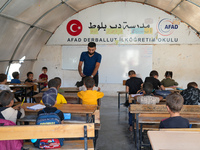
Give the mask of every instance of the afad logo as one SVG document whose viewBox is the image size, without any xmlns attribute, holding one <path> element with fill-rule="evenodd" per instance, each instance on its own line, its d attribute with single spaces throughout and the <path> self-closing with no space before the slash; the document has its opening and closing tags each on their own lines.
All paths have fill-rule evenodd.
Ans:
<svg viewBox="0 0 200 150">
<path fill-rule="evenodd" d="M 68 33 L 72 36 L 78 36 L 82 31 L 82 25 L 80 21 L 76 20 L 73 20 L 69 21 L 66 27 Z"/>
<path fill-rule="evenodd" d="M 173 24 L 173 23 L 170 19 L 166 18 L 165 18 L 160 21 L 158 23 L 156 27 L 158 33 L 163 36 L 167 36 L 171 35 L 174 31 L 174 30 L 178 29 L 178 25 L 177 24 Z"/>
</svg>

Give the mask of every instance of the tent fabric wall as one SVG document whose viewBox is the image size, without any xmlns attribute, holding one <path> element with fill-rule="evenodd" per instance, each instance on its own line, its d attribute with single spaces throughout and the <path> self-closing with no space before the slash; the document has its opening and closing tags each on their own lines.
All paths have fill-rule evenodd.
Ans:
<svg viewBox="0 0 200 150">
<path fill-rule="evenodd" d="M 110 2 L 123 1 L 121 0 L 0 0 L 0 23 L 1 27 L 0 32 L 0 45 L 1 43 L 0 52 L 0 61 L 7 60 L 8 62 L 12 59 L 20 59 L 21 56 L 27 56 L 26 59 L 33 59 L 37 58 L 38 54 L 41 50 L 41 48 L 48 40 L 60 24 L 68 18 L 79 11 L 85 9 L 94 5 L 101 4 L 106 2 Z M 132 2 L 137 2 L 152 6 L 163 10 L 179 18 L 183 21 L 190 26 L 199 34 L 200 30 L 200 4 L 199 0 L 139 0 L 126 0 Z M 13 54 L 16 50 L 16 55 L 12 58 Z"/>
</svg>

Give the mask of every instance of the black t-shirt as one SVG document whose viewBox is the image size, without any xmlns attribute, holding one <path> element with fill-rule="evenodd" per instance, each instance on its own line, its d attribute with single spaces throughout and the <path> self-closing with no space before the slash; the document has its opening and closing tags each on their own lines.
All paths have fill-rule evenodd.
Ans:
<svg viewBox="0 0 200 150">
<path fill-rule="evenodd" d="M 41 109 L 38 113 L 38 117 L 39 115 L 40 114 L 44 113 L 45 110 L 45 112 L 46 113 L 53 113 L 58 109 L 55 107 L 46 107 L 45 109 L 44 107 L 44 111 L 42 110 Z M 64 120 L 64 115 L 62 111 L 61 110 L 58 114 L 58 116 L 59 116 L 61 121 Z"/>
<path fill-rule="evenodd" d="M 143 82 L 141 78 L 133 77 L 132 77 L 126 81 L 126 86 L 130 87 L 129 88 L 129 94 L 136 94 L 139 89 L 140 91 L 141 85 Z"/>
<path fill-rule="evenodd" d="M 160 122 L 160 124 L 159 128 L 189 128 L 189 121 L 187 119 L 183 118 L 180 116 L 175 116 L 177 117 L 172 117 L 165 119 Z"/>
<path fill-rule="evenodd" d="M 33 82 L 33 80 L 29 80 L 28 77 L 25 81 L 25 83 L 28 82 Z"/>
<path fill-rule="evenodd" d="M 145 83 L 148 82 L 152 84 L 154 89 L 159 89 L 160 85 L 161 87 L 161 82 L 157 79 L 153 77 L 146 77 L 145 79 Z"/>
</svg>

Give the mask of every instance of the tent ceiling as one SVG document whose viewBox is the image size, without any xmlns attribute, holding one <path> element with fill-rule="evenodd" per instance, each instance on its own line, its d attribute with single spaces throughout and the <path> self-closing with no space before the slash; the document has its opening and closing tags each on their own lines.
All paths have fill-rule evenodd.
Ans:
<svg viewBox="0 0 200 150">
<path fill-rule="evenodd" d="M 163 10 L 179 18 L 194 29 L 198 34 L 200 31 L 200 0 L 0 0 L 0 43 L 1 45 L 0 50 L 1 54 L 0 57 L 0 61 L 5 60 L 9 61 L 12 60 L 19 60 L 23 55 L 27 55 L 26 59 L 36 59 L 38 54 L 42 47 L 57 28 L 64 21 L 71 16 L 76 13 L 91 6 L 104 3 L 105 2 L 126 1 L 133 2 L 137 2 L 152 6 Z M 30 50 L 32 51 L 30 56 Z"/>
</svg>

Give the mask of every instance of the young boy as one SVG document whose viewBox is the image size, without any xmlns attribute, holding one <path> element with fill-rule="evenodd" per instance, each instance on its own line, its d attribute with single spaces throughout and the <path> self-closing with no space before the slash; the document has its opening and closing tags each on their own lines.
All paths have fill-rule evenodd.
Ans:
<svg viewBox="0 0 200 150">
<path fill-rule="evenodd" d="M 25 84 L 33 84 L 34 80 L 35 82 L 36 80 L 37 79 L 33 80 L 33 72 L 28 72 L 27 75 L 27 79 L 25 80 Z"/>
<path fill-rule="evenodd" d="M 14 97 L 12 93 L 8 90 L 5 90 L 0 93 L 0 102 L 3 107 L 0 107 L 0 118 L 3 119 L 13 121 L 15 124 L 16 122 L 16 120 L 20 118 L 23 118 L 25 115 L 24 109 L 19 106 L 18 107 L 14 107 L 14 110 L 12 107 L 14 103 Z"/>
<path fill-rule="evenodd" d="M 48 86 L 49 88 L 53 88 L 57 90 L 58 90 L 60 86 L 59 87 L 60 83 L 58 79 L 52 79 L 48 82 Z M 56 104 L 67 104 L 67 102 L 63 95 L 62 95 L 59 93 L 57 93 L 56 102 Z M 42 102 L 42 101 L 43 100 L 39 101 Z"/>
<path fill-rule="evenodd" d="M 53 78 L 57 80 L 59 84 L 58 93 L 64 93 L 64 90 L 60 88 L 61 86 L 61 82 L 62 82 L 60 77 L 54 77 L 56 78 Z"/>
<path fill-rule="evenodd" d="M 40 110 L 38 113 L 38 117 L 39 115 L 39 114 L 46 113 L 52 113 L 56 112 L 57 108 L 56 107 L 52 107 L 56 104 L 56 99 L 58 92 L 57 94 L 57 89 L 55 88 L 50 88 L 50 89 L 44 92 L 42 97 L 42 101 L 46 107 L 46 108 L 43 109 L 45 110 Z M 58 114 L 59 117 L 62 123 L 63 123 L 64 117 L 64 115 L 62 111 L 61 110 Z"/>
<path fill-rule="evenodd" d="M 160 127 L 158 128 L 189 128 L 189 121 L 187 119 L 183 118 L 180 116 L 180 112 L 182 108 L 183 104 L 183 98 L 180 94 L 176 93 L 173 93 L 169 95 L 166 98 L 166 106 L 168 111 L 170 115 L 170 118 L 165 119 L 160 122 Z"/>
<path fill-rule="evenodd" d="M 86 91 L 87 89 L 85 85 L 85 84 L 85 80 L 88 80 L 86 79 L 91 77 L 86 77 L 85 77 L 83 82 L 84 84 L 84 85 L 83 85 L 79 87 L 79 91 Z M 93 90 L 100 91 L 100 87 L 98 87 L 94 86 L 93 89 Z"/>
<path fill-rule="evenodd" d="M 199 91 L 198 86 L 196 82 L 190 82 L 189 84 L 188 82 L 187 89 L 183 90 L 180 94 L 183 96 L 184 100 L 184 104 L 187 105 L 198 105 L 200 102 L 200 89 Z"/>
<path fill-rule="evenodd" d="M 166 71 L 165 76 L 165 80 L 164 78 L 161 82 L 161 85 L 165 86 L 163 87 L 177 86 L 178 84 L 173 78 L 172 80 L 173 72 L 169 71 Z"/>
<path fill-rule="evenodd" d="M 47 86 L 48 76 L 46 73 L 47 73 L 47 67 L 42 67 L 42 71 L 43 73 L 39 75 L 39 80 L 45 81 L 45 83 L 43 83 L 43 86 L 46 87 Z"/>
<path fill-rule="evenodd" d="M 157 79 L 158 77 L 159 76 L 157 71 L 155 70 L 154 70 L 150 72 L 150 77 L 146 77 L 145 82 L 145 83 L 148 82 L 152 84 L 154 89 L 156 90 L 159 89 L 165 90 L 164 86 L 160 84 L 162 83 Z"/>
<path fill-rule="evenodd" d="M 97 100 L 103 97 L 104 95 L 104 93 L 102 92 L 94 91 L 93 88 L 95 86 L 95 82 L 93 78 L 87 78 L 85 81 L 85 85 L 87 89 L 86 91 L 81 91 L 77 93 L 78 96 L 81 100 L 82 98 L 82 104 L 89 105 L 97 105 Z"/>
<path fill-rule="evenodd" d="M 21 82 L 19 79 L 19 73 L 17 72 L 13 72 L 12 75 L 14 79 L 11 80 L 11 84 L 12 83 L 20 84 Z"/>
<path fill-rule="evenodd" d="M 7 82 L 7 75 L 2 73 L 0 75 L 0 90 L 11 90 L 9 86 L 4 84 L 8 83 Z"/>
<path fill-rule="evenodd" d="M 148 83 L 144 83 L 143 88 L 143 92 L 144 96 L 138 96 L 137 98 L 137 102 L 139 102 L 141 104 L 154 104 L 159 103 L 160 99 L 159 97 L 153 96 L 152 95 L 153 90 L 153 86 L 152 84 L 147 82 Z"/>
<path fill-rule="evenodd" d="M 126 92 L 128 92 L 130 94 L 136 94 L 138 90 L 140 90 L 143 83 L 142 79 L 137 77 L 136 78 L 136 74 L 134 70 L 131 70 L 128 72 L 129 78 L 126 82 Z M 127 99 L 124 105 L 124 106 L 128 107 L 129 105 L 128 101 Z"/>
</svg>

